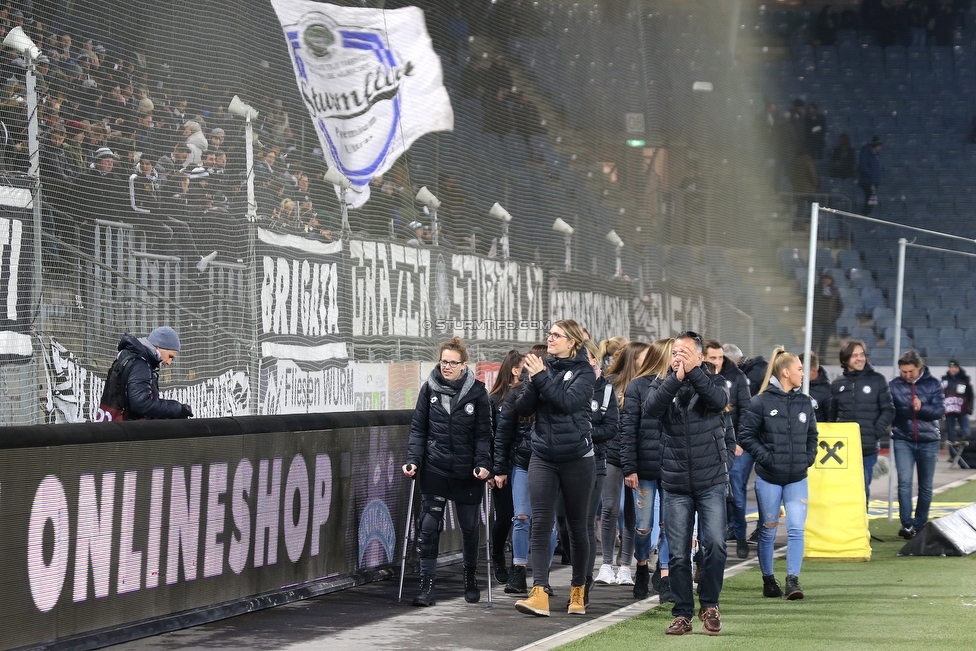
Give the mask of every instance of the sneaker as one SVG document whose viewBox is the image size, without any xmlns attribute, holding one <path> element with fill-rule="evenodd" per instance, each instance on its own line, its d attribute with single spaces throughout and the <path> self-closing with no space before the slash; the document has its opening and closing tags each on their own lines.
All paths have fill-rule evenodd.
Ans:
<svg viewBox="0 0 976 651">
<path fill-rule="evenodd" d="M 463 567 L 464 598 L 467 603 L 477 603 L 480 599 L 480 591 L 477 584 L 476 575 L 476 568 L 472 567 Z"/>
<path fill-rule="evenodd" d="M 525 566 L 513 565 L 509 574 L 509 580 L 503 591 L 508 594 L 527 594 L 526 577 L 526 570 Z"/>
<path fill-rule="evenodd" d="M 687 618 L 678 616 L 673 619 L 665 632 L 665 635 L 678 636 L 692 633 L 692 626 L 691 621 Z"/>
<path fill-rule="evenodd" d="M 899 530 L 898 535 L 908 540 L 912 539 L 918 532 L 912 525 L 907 527 L 903 527 Z"/>
<path fill-rule="evenodd" d="M 605 585 L 610 585 L 615 583 L 614 571 L 611 565 L 607 564 L 602 564 L 597 576 L 594 581 L 596 584 Z"/>
<path fill-rule="evenodd" d="M 794 575 L 788 575 L 786 579 L 785 600 L 798 600 L 803 599 L 804 594 L 798 582 L 798 576 Z"/>
<path fill-rule="evenodd" d="M 634 582 L 633 595 L 635 599 L 644 599 L 648 597 L 649 593 L 649 583 L 650 575 L 649 566 L 646 564 L 637 564 L 636 577 Z"/>
<path fill-rule="evenodd" d="M 618 569 L 616 580 L 616 585 L 634 585 L 634 583 L 630 567 L 626 566 L 623 566 Z"/>
<path fill-rule="evenodd" d="M 748 558 L 749 554 L 749 547 L 748 542 L 745 538 L 736 539 L 736 556 L 740 559 L 744 559 Z"/>
<path fill-rule="evenodd" d="M 763 597 L 778 598 L 783 596 L 783 592 L 779 584 L 774 575 L 763 575 Z"/>
<path fill-rule="evenodd" d="M 719 610 L 714 606 L 700 608 L 698 616 L 703 623 L 704 632 L 710 635 L 718 635 L 721 631 L 722 627 Z"/>
<path fill-rule="evenodd" d="M 665 576 L 661 578 L 660 584 L 661 588 L 659 592 L 659 599 L 660 603 L 671 603 L 675 602 L 675 599 L 672 592 L 671 593 L 669 576 Z"/>
<path fill-rule="evenodd" d="M 550 616 L 549 605 L 549 596 L 546 594 L 544 586 L 534 586 L 526 599 L 518 600 L 515 605 L 516 610 L 522 613 L 545 617 Z"/>
<path fill-rule="evenodd" d="M 571 586 L 570 602 L 568 608 L 568 614 L 585 614 L 584 594 L 585 590 L 585 586 Z"/>
<path fill-rule="evenodd" d="M 509 579 L 509 571 L 503 559 L 501 561 L 495 560 L 492 561 L 492 569 L 495 580 L 499 583 L 507 584 Z"/>
</svg>

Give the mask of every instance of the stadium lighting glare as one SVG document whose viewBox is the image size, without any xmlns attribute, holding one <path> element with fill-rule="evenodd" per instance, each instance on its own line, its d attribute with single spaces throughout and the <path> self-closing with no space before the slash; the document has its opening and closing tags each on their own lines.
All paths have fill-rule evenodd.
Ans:
<svg viewBox="0 0 976 651">
<path fill-rule="evenodd" d="M 232 115 L 245 118 L 247 120 L 255 120 L 258 116 L 259 112 L 249 105 L 240 100 L 239 96 L 235 95 L 232 99 L 227 111 Z"/>
<path fill-rule="evenodd" d="M 509 259 L 510 251 L 509 228 L 508 223 L 512 220 L 512 216 L 497 202 L 489 209 L 489 215 L 501 221 L 502 223 L 502 237 L 499 239 L 502 247 L 502 258 Z"/>
<path fill-rule="evenodd" d="M 40 52 L 36 45 L 26 34 L 21 27 L 17 26 L 10 30 L 3 41 L 3 45 L 14 50 L 23 55 L 28 55 L 31 59 L 35 60 L 40 56 Z"/>
</svg>

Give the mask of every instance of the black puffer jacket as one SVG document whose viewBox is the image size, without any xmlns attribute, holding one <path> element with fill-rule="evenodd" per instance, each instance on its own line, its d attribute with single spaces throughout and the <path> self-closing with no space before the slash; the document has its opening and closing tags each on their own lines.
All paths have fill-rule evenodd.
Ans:
<svg viewBox="0 0 976 651">
<path fill-rule="evenodd" d="M 750 381 L 742 370 L 727 357 L 724 357 L 723 365 L 718 374 L 725 380 L 726 386 L 729 391 L 732 408 L 732 420 L 734 428 L 738 431 L 742 414 L 748 408 L 752 395 L 750 391 Z"/>
<path fill-rule="evenodd" d="M 623 409 L 621 415 L 620 437 L 621 467 L 625 476 L 636 473 L 641 480 L 659 480 L 661 473 L 661 439 L 660 420 L 646 413 L 645 404 L 651 389 L 663 381 L 653 376 L 642 376 L 631 381 L 626 388 Z"/>
<path fill-rule="evenodd" d="M 546 368 L 537 374 L 528 382 L 516 401 L 517 411 L 520 416 L 535 415 L 535 425 L 532 436 L 532 454 L 552 463 L 563 463 L 581 458 L 592 451 L 590 409 L 595 379 L 595 375 L 587 357 L 585 349 L 581 348 L 575 357 L 561 358 L 550 356 L 546 358 Z"/>
<path fill-rule="evenodd" d="M 531 434 L 533 421 L 526 419 L 520 419 L 516 411 L 516 400 L 524 386 L 520 385 L 512 388 L 498 407 L 496 411 L 496 430 L 494 454 L 494 475 L 510 475 L 516 466 L 527 470 L 531 454 Z"/>
<path fill-rule="evenodd" d="M 607 456 L 606 450 L 609 442 L 619 439 L 620 425 L 620 414 L 617 397 L 613 387 L 602 375 L 595 379 L 593 396 L 590 404 L 592 431 L 592 438 L 597 465 L 597 469 L 602 472 L 606 468 Z"/>
<path fill-rule="evenodd" d="M 818 422 L 827 422 L 829 417 L 829 409 L 831 393 L 831 387 L 828 375 L 821 366 L 817 379 L 810 382 L 809 392 L 814 405 L 815 413 Z"/>
<path fill-rule="evenodd" d="M 758 394 L 768 368 L 768 361 L 762 356 L 756 356 L 756 357 L 740 360 L 739 367 L 745 375 L 748 381 L 750 394 L 754 396 Z"/>
<path fill-rule="evenodd" d="M 476 467 L 491 468 L 490 450 L 491 432 L 491 407 L 484 384 L 476 380 L 472 370 L 467 368 L 459 383 L 448 383 L 443 377 L 439 368 L 435 368 L 420 391 L 411 424 L 407 462 L 418 466 L 424 471 L 432 471 L 456 479 L 469 479 Z"/>
<path fill-rule="evenodd" d="M 862 454 L 865 456 L 877 453 L 880 448 L 880 439 L 884 437 L 894 418 L 895 412 L 887 380 L 867 363 L 862 371 L 848 370 L 831 382 L 831 397 L 828 418 L 830 422 L 857 422 L 860 427 Z"/>
<path fill-rule="evenodd" d="M 743 413 L 739 435 L 739 444 L 755 458 L 757 475 L 768 482 L 782 486 L 802 480 L 807 476 L 807 469 L 815 462 L 818 434 L 812 401 L 797 388 L 785 393 L 777 384 L 771 383 L 767 390 L 751 399 L 749 410 Z"/>
<path fill-rule="evenodd" d="M 908 382 L 898 376 L 890 382 L 890 390 L 896 413 L 892 426 L 892 438 L 912 442 L 930 442 L 942 440 L 938 422 L 945 414 L 945 398 L 942 383 L 932 375 L 927 367 L 923 367 L 922 372 L 914 383 Z M 921 404 L 921 410 L 915 411 L 912 402 L 916 396 Z"/>
<path fill-rule="evenodd" d="M 121 365 L 120 373 L 116 375 L 110 370 L 102 398 L 102 404 L 114 402 L 108 396 L 118 396 L 121 404 L 108 404 L 125 413 L 125 420 L 152 419 L 182 419 L 182 404 L 178 401 L 159 398 L 158 376 L 161 359 L 154 346 L 145 339 L 140 339 L 126 332 L 121 339 L 118 345 L 119 354 L 113 364 L 113 369 Z M 124 386 L 111 386 L 117 376 Z"/>
<path fill-rule="evenodd" d="M 729 395 L 726 387 L 715 382 L 705 369 L 704 364 L 686 375 L 685 380 L 680 382 L 672 369 L 660 384 L 651 387 L 645 406 L 646 413 L 652 417 L 660 418 L 662 435 L 661 481 L 664 489 L 670 492 L 688 494 L 728 482 L 728 471 L 734 459 L 734 435 L 731 428 L 726 428 L 726 420 L 723 414 L 729 402 Z"/>
</svg>

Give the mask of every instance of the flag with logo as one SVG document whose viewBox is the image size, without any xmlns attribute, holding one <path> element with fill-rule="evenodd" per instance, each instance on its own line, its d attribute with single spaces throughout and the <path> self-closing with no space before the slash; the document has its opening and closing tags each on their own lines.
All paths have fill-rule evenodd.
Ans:
<svg viewBox="0 0 976 651">
<path fill-rule="evenodd" d="M 311 117 L 327 162 L 343 173 L 353 184 L 346 194 L 346 202 L 354 207 L 362 206 L 369 198 L 369 181 L 375 175 L 384 173 L 416 139 L 428 132 L 453 129 L 453 112 L 443 81 L 442 67 L 426 28 L 423 11 L 415 6 L 392 10 L 344 7 L 304 0 L 271 0 L 286 37 L 300 93 Z"/>
</svg>

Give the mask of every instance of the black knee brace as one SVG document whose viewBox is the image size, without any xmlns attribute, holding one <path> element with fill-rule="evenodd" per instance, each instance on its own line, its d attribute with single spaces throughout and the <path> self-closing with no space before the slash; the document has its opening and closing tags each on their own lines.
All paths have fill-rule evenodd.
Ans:
<svg viewBox="0 0 976 651">
<path fill-rule="evenodd" d="M 419 517 L 419 534 L 420 558 L 437 558 L 439 535 L 444 527 L 444 510 L 446 502 L 446 498 L 439 496 L 422 494 L 421 499 Z"/>
</svg>

